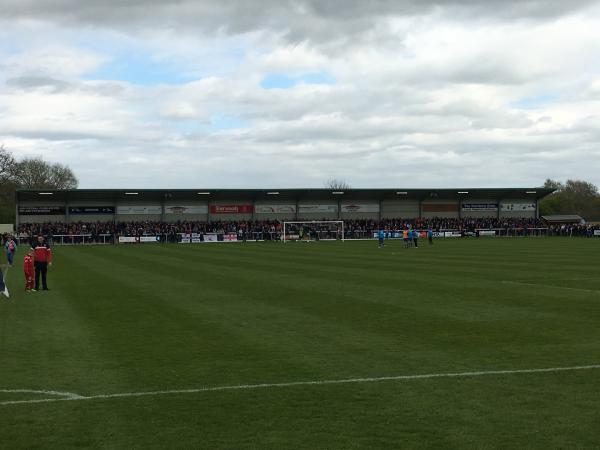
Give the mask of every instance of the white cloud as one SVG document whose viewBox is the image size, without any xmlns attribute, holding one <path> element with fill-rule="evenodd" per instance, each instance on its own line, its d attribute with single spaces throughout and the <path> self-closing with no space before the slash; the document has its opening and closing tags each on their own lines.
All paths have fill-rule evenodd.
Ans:
<svg viewBox="0 0 600 450">
<path fill-rule="evenodd" d="M 568 7 L 565 2 L 528 2 L 448 2 L 373 2 L 344 2 L 345 6 L 319 2 L 273 2 L 271 9 L 251 2 L 230 3 L 186 2 L 165 6 L 140 1 L 116 4 L 87 2 L 74 8 L 68 0 L 53 1 L 51 9 L 33 8 L 31 2 L 0 1 L 0 8 L 15 19 L 1 37 L 10 43 L 2 53 L 0 84 L 0 142 L 18 155 L 39 155 L 74 166 L 83 187 L 195 187 L 319 186 L 332 175 L 358 186 L 487 186 L 536 185 L 547 177 L 588 179 L 598 184 L 600 121 L 600 10 L 596 2 L 579 2 Z M 334 84 L 299 83 L 288 89 L 262 89 L 259 82 L 273 73 L 293 77 L 316 73 L 328 74 Z M 110 70 L 118 60 L 120 72 Z"/>
</svg>

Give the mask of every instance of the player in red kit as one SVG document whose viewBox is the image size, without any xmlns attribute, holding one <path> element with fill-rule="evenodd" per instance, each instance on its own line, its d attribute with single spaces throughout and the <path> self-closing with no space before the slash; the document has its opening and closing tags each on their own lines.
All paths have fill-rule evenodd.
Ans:
<svg viewBox="0 0 600 450">
<path fill-rule="evenodd" d="M 35 291 L 34 286 L 34 262 L 33 257 L 34 253 L 31 249 L 25 256 L 23 266 L 25 279 L 26 283 L 25 284 L 25 288 L 26 292 Z"/>
<path fill-rule="evenodd" d="M 44 236 L 40 235 L 32 246 L 32 249 L 34 253 L 35 285 L 35 290 L 39 290 L 40 286 L 40 275 L 42 280 L 42 286 L 43 290 L 49 290 L 47 283 L 47 268 L 52 265 L 52 253 L 49 245 L 45 240 Z"/>
</svg>

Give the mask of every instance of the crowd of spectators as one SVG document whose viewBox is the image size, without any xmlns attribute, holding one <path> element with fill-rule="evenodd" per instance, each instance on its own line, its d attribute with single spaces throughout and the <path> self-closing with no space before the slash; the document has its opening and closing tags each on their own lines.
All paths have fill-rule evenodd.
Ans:
<svg viewBox="0 0 600 450">
<path fill-rule="evenodd" d="M 161 240 L 168 242 L 177 242 L 182 234 L 235 234 L 241 239 L 253 239 L 276 240 L 281 238 L 283 222 L 274 220 L 234 221 L 213 222 L 181 221 L 172 223 L 166 222 L 92 222 L 21 224 L 17 231 L 17 235 L 22 242 L 40 234 L 48 237 L 59 236 L 66 238 L 77 236 L 86 236 L 88 242 L 112 242 L 119 236 L 160 236 Z M 592 236 L 599 227 L 590 225 L 548 225 L 538 219 L 510 218 L 475 218 L 454 219 L 450 218 L 408 219 L 397 218 L 380 220 L 344 220 L 345 234 L 347 239 L 373 237 L 373 233 L 380 229 L 392 231 L 400 231 L 408 227 L 420 230 L 447 231 L 456 231 L 467 234 L 476 234 L 478 230 L 499 230 L 499 234 L 515 236 L 533 234 L 533 230 L 546 229 L 545 234 L 559 236 Z M 335 226 L 321 226 L 312 228 L 330 238 L 335 234 Z"/>
<path fill-rule="evenodd" d="M 566 236 L 589 237 L 594 237 L 594 231 L 600 231 L 600 225 L 582 224 L 563 224 L 561 225 L 550 225 L 548 228 L 548 236 Z"/>
</svg>

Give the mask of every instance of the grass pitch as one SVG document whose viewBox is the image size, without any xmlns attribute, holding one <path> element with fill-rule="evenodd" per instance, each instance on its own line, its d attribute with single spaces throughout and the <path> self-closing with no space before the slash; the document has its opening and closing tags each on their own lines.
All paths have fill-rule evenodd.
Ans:
<svg viewBox="0 0 600 450">
<path fill-rule="evenodd" d="M 269 243 L 84 247 L 55 247 L 55 264 L 48 277 L 52 292 L 22 293 L 22 270 L 17 266 L 7 274 L 13 297 L 9 302 L 0 297 L 0 404 L 0 448 L 228 448 L 232 449 L 475 448 L 600 448 L 600 369 L 555 372 L 501 374 L 472 377 L 375 381 L 362 383 L 284 386 L 36 403 L 6 404 L 13 401 L 57 398 L 57 394 L 4 391 L 31 390 L 67 392 L 85 396 L 244 385 L 461 372 L 530 369 L 600 364 L 600 240 L 568 239 L 483 239 L 439 240 L 431 248 L 423 241 L 419 249 L 404 249 L 401 242 L 389 242 L 383 250 L 374 242 Z"/>
</svg>

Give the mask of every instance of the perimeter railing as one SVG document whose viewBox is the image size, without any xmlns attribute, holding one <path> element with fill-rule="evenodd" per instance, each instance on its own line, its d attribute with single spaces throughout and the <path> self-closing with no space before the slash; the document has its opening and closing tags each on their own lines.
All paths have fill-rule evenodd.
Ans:
<svg viewBox="0 0 600 450">
<path fill-rule="evenodd" d="M 114 238 L 112 234 L 57 234 L 53 235 L 48 235 L 47 239 L 51 245 L 105 245 L 114 243 Z M 33 238 L 27 235 L 20 235 L 18 238 L 19 245 L 27 245 L 31 243 Z"/>
<path fill-rule="evenodd" d="M 115 235 L 106 233 L 94 234 L 90 233 L 80 234 L 58 234 L 46 236 L 51 245 L 98 245 L 119 244 L 119 237 L 126 237 L 137 238 L 137 242 L 178 243 L 222 242 L 249 241 L 281 241 L 281 231 L 268 231 L 255 230 L 242 232 L 218 230 L 214 232 L 207 231 L 184 233 L 147 233 L 143 234 L 129 233 L 123 233 Z M 600 233 L 597 229 L 583 230 L 564 228 L 532 227 L 498 227 L 496 228 L 478 228 L 467 230 L 448 228 L 437 229 L 433 231 L 434 238 L 457 237 L 548 237 L 552 236 L 571 237 L 600 237 Z M 371 240 L 377 237 L 378 229 L 366 229 L 349 227 L 344 231 L 344 240 Z M 310 239 L 321 240 L 341 240 L 341 230 L 310 230 Z M 402 230 L 386 230 L 386 239 L 402 239 Z M 22 234 L 17 237 L 19 245 L 28 245 L 33 239 L 28 235 Z M 421 239 L 426 236 L 428 230 L 419 230 Z M 149 238 L 144 240 L 139 238 Z"/>
</svg>

